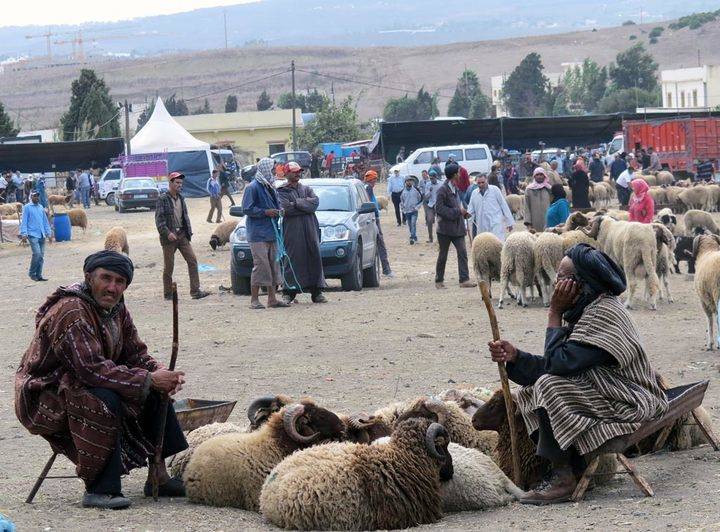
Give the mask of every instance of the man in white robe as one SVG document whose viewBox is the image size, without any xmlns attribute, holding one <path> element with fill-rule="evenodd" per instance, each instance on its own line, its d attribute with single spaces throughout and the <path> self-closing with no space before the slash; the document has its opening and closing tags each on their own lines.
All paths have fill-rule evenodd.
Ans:
<svg viewBox="0 0 720 532">
<path fill-rule="evenodd" d="M 469 201 L 468 212 L 471 217 L 473 239 L 478 234 L 484 232 L 493 232 L 501 241 L 505 241 L 506 231 L 512 231 L 514 223 L 513 216 L 503 194 L 497 186 L 489 185 L 485 175 L 481 175 L 476 178 L 477 187 L 473 192 Z"/>
</svg>

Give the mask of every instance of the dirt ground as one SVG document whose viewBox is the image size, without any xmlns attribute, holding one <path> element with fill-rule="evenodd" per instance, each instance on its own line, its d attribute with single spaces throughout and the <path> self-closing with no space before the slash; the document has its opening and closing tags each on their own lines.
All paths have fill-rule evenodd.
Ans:
<svg viewBox="0 0 720 532">
<path fill-rule="evenodd" d="M 187 372 L 187 384 L 180 397 L 238 400 L 229 421 L 244 422 L 246 405 L 256 396 L 280 392 L 296 397 L 311 395 L 321 404 L 341 412 L 372 410 L 391 401 L 437 392 L 464 381 L 494 389 L 498 384 L 497 368 L 487 358 L 485 345 L 492 335 L 477 289 L 459 289 L 454 251 L 449 258 L 446 279 L 448 290 L 436 291 L 432 283 L 437 248 L 424 242 L 426 235 L 421 218 L 418 228 L 421 244 L 409 247 L 406 227 L 396 228 L 393 215 L 383 212 L 382 219 L 395 279 L 382 278 L 382 288 L 353 293 L 340 292 L 338 281 L 331 281 L 327 305 L 313 305 L 305 295 L 290 309 L 249 311 L 249 298 L 217 290 L 229 284 L 229 250 L 213 253 L 207 243 L 214 226 L 205 222 L 207 200 L 188 200 L 195 233 L 193 244 L 200 263 L 217 269 L 200 273 L 202 285 L 214 295 L 199 301 L 190 300 L 185 264 L 178 255 L 176 278 L 179 284 L 181 332 L 178 368 Z M 51 245 L 46 251 L 45 274 L 51 282 L 38 284 L 27 279 L 30 250 L 12 245 L 0 249 L 0 265 L 5 281 L 0 286 L 5 318 L 0 323 L 2 377 L 0 391 L 0 513 L 7 515 L 23 530 L 225 530 L 271 528 L 260 515 L 244 511 L 192 505 L 183 500 L 154 502 L 141 496 L 146 472 L 138 469 L 124 480 L 124 491 L 134 505 L 127 511 L 97 511 L 80 508 L 83 485 L 78 479 L 46 481 L 32 506 L 23 502 L 51 451 L 43 439 L 29 434 L 17 421 L 13 407 L 13 376 L 21 356 L 33 337 L 35 311 L 56 286 L 80 279 L 83 257 L 101 248 L 105 231 L 117 224 L 128 230 L 131 256 L 137 267 L 135 279 L 125 297 L 140 333 L 153 355 L 167 362 L 170 353 L 171 307 L 161 296 L 162 256 L 151 212 L 119 214 L 105 206 L 94 207 L 88 212 L 91 225 L 87 232 L 74 231 L 73 241 Z M 705 446 L 686 452 L 657 454 L 633 461 L 656 490 L 655 498 L 644 498 L 625 474 L 590 492 L 583 503 L 540 508 L 516 505 L 487 512 L 450 514 L 432 527 L 446 529 L 524 529 L 545 530 L 610 528 L 642 530 L 689 529 L 720 530 L 720 509 L 717 505 L 720 454 Z M 705 322 L 690 281 L 683 275 L 673 275 L 670 281 L 675 304 L 661 303 L 656 313 L 643 306 L 632 312 L 654 366 L 672 383 L 687 383 L 705 379 L 712 381 L 704 404 L 717 424 L 720 404 L 717 353 L 704 351 Z M 546 313 L 538 302 L 526 309 L 510 305 L 498 313 L 503 336 L 532 352 L 542 352 Z M 74 474 L 70 463 L 61 456 L 52 473 Z"/>
</svg>

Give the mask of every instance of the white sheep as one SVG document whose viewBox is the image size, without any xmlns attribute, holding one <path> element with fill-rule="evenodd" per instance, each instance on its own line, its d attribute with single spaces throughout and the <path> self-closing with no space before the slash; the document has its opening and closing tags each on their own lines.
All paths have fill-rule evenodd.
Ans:
<svg viewBox="0 0 720 532">
<path fill-rule="evenodd" d="M 606 208 L 609 206 L 611 197 L 610 194 L 609 189 L 605 186 L 604 182 L 595 183 L 591 182 L 591 186 L 589 190 L 591 193 L 589 198 L 593 205 L 597 209 Z"/>
<path fill-rule="evenodd" d="M 709 190 L 703 185 L 700 185 L 688 188 L 679 193 L 678 198 L 685 206 L 688 209 L 696 209 L 701 210 L 705 208 L 708 202 Z"/>
<path fill-rule="evenodd" d="M 676 242 L 672 233 L 665 225 L 658 223 L 652 224 L 656 231 L 657 256 L 656 271 L 659 281 L 659 297 L 662 301 L 664 295 L 669 303 L 673 302 L 669 287 L 668 276 L 672 273 L 674 265 L 674 253 Z"/>
<path fill-rule="evenodd" d="M 629 221 L 629 213 L 626 211 L 614 209 L 612 210 L 608 210 L 607 215 L 616 220 L 621 221 Z"/>
<path fill-rule="evenodd" d="M 508 194 L 505 199 L 512 213 L 514 218 L 517 220 L 524 218 L 524 195 L 518 194 Z"/>
<path fill-rule="evenodd" d="M 534 244 L 533 252 L 534 256 L 534 273 L 536 281 L 539 285 L 542 299 L 544 305 L 548 307 L 552 292 L 558 266 L 563 257 L 564 251 L 564 244 L 562 236 L 548 232 L 544 232 L 539 234 Z"/>
<path fill-rule="evenodd" d="M 662 224 L 675 236 L 679 236 L 679 231 L 677 222 L 677 218 L 674 214 L 670 208 L 664 208 L 657 212 L 655 218 L 657 222 Z"/>
<path fill-rule="evenodd" d="M 701 210 L 690 209 L 686 212 L 683 218 L 683 220 L 685 227 L 685 236 L 694 236 L 696 233 L 696 229 L 700 228 L 717 235 L 720 235 L 720 227 L 714 220 L 711 214 Z"/>
<path fill-rule="evenodd" d="M 236 220 L 231 220 L 220 223 L 214 230 L 209 243 L 213 251 L 220 247 L 222 247 L 229 242 L 230 238 L 238 223 Z"/>
<path fill-rule="evenodd" d="M 713 350 L 713 346 L 720 348 L 720 338 L 715 336 L 715 324 L 718 323 L 718 333 L 720 337 L 720 323 L 717 322 L 720 312 L 720 237 L 716 235 L 698 235 L 693 242 L 693 256 L 696 261 L 696 272 L 694 278 L 694 286 L 707 320 L 707 339 L 706 346 L 708 350 Z"/>
<path fill-rule="evenodd" d="M 442 503 L 440 495 L 440 482 L 452 477 L 452 458 L 447 449 L 450 439 L 442 425 L 423 418 L 411 418 L 399 423 L 388 442 L 382 445 L 368 445 L 353 443 L 335 443 L 302 450 L 286 458 L 274 468 L 265 481 L 260 497 L 260 511 L 272 524 L 285 528 L 305 530 L 359 530 L 398 529 L 436 522 L 442 517 Z"/>
<path fill-rule="evenodd" d="M 498 307 L 502 309 L 505 295 L 511 282 L 517 288 L 517 298 L 518 304 L 527 307 L 526 290 L 530 286 L 532 297 L 535 265 L 534 264 L 534 254 L 533 250 L 536 236 L 527 231 L 511 232 L 506 240 L 501 253 L 501 267 L 500 280 L 501 284 Z"/>
<path fill-rule="evenodd" d="M 663 186 L 671 185 L 674 181 L 674 177 L 672 173 L 666 170 L 662 170 L 657 173 L 656 177 L 658 185 Z"/>
<path fill-rule="evenodd" d="M 655 205 L 666 204 L 667 202 L 667 197 L 666 190 L 661 187 L 651 187 L 648 192 L 650 196 L 651 196 L 653 200 Z"/>
<path fill-rule="evenodd" d="M 708 194 L 705 210 L 712 212 L 717 212 L 720 208 L 720 184 L 711 184 L 706 186 Z"/>
<path fill-rule="evenodd" d="M 479 234 L 473 239 L 471 253 L 474 270 L 478 283 L 485 280 L 492 288 L 492 281 L 500 281 L 501 254 L 503 245 L 499 238 L 492 233 L 488 232 L 484 232 Z"/>
</svg>

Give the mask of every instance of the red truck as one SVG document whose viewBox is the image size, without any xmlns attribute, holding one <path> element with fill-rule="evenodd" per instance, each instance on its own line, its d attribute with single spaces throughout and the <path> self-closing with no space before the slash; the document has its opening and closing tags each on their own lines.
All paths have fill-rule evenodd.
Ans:
<svg viewBox="0 0 720 532">
<path fill-rule="evenodd" d="M 695 174 L 697 162 L 714 160 L 717 169 L 717 162 L 720 158 L 720 117 L 705 117 L 701 118 L 665 118 L 645 121 L 641 120 L 628 120 L 623 123 L 624 151 L 634 150 L 637 145 L 643 148 L 653 147 L 658 154 L 663 167 L 671 171 L 681 174 Z"/>
</svg>

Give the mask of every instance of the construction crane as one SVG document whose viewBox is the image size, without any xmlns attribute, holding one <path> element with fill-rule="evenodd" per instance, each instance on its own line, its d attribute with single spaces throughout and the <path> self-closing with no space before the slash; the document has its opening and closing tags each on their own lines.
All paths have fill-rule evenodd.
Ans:
<svg viewBox="0 0 720 532">
<path fill-rule="evenodd" d="M 30 35 L 25 35 L 25 39 L 46 38 L 47 54 L 48 59 L 52 59 L 51 39 L 53 36 L 68 35 L 76 32 L 53 32 L 50 26 L 45 33 Z"/>
<path fill-rule="evenodd" d="M 71 44 L 73 58 L 81 62 L 85 61 L 84 43 L 89 42 L 96 42 L 102 40 L 127 39 L 137 37 L 147 36 L 147 34 L 126 34 L 104 35 L 88 38 L 84 38 L 82 30 L 78 30 L 73 38 L 64 40 L 53 41 L 53 43 L 58 45 Z M 123 29 L 125 28 L 112 28 L 114 30 Z"/>
</svg>

